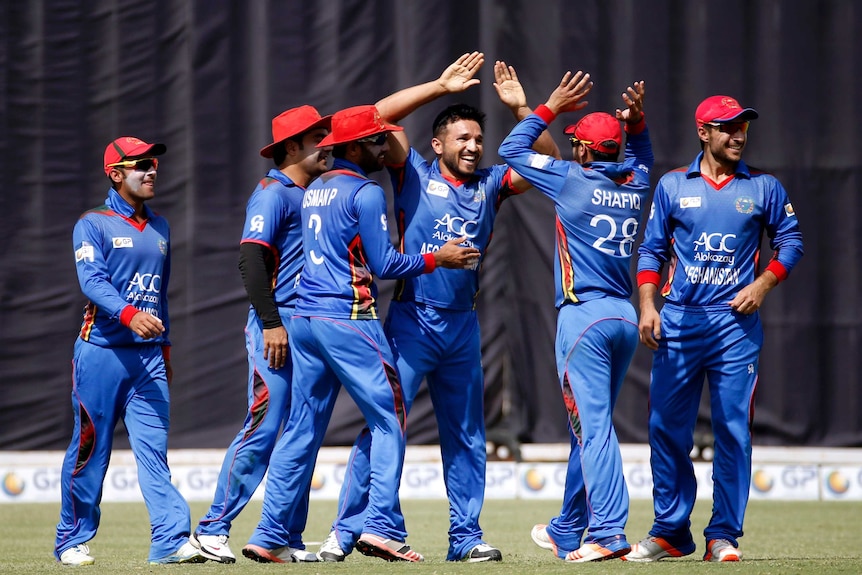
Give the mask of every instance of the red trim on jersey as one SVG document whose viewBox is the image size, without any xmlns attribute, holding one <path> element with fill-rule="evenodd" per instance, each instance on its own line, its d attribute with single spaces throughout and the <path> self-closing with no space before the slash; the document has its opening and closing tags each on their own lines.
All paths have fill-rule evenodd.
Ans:
<svg viewBox="0 0 862 575">
<path fill-rule="evenodd" d="M 558 249 L 558 255 L 561 274 L 561 288 L 564 301 L 570 301 L 576 304 L 579 300 L 575 294 L 574 287 L 575 282 L 574 277 L 574 270 L 568 250 L 567 240 L 564 228 L 558 216 L 555 216 L 556 238 Z"/>
<path fill-rule="evenodd" d="M 450 176 L 445 175 L 441 171 L 441 176 L 446 180 L 455 186 L 458 187 L 469 181 L 470 177 L 463 180 L 460 180 Z"/>
<path fill-rule="evenodd" d="M 126 327 L 129 327 L 133 317 L 138 313 L 141 313 L 141 311 L 131 305 L 127 305 L 120 313 L 119 318 L 120 323 Z"/>
<path fill-rule="evenodd" d="M 374 304 L 375 302 L 371 288 L 372 278 L 367 266 L 367 260 L 361 238 L 358 234 L 348 245 L 348 262 L 351 275 L 351 286 L 354 296 L 351 312 L 351 319 L 378 319 Z"/>
<path fill-rule="evenodd" d="M 81 329 L 79 334 L 82 340 L 89 341 L 89 337 L 95 322 L 96 312 L 98 308 L 92 302 L 88 302 L 84 309 L 84 315 Z"/>
<path fill-rule="evenodd" d="M 735 174 L 728 177 L 721 184 L 717 183 L 701 172 L 701 177 L 712 187 L 716 190 L 720 190 L 734 180 Z"/>
<path fill-rule="evenodd" d="M 669 265 L 668 270 L 667 280 L 664 286 L 661 288 L 660 293 L 663 297 L 667 297 L 671 291 L 671 286 L 677 265 L 678 261 L 677 257 L 674 253 L 671 258 Z M 672 253 L 675 245 L 675 240 L 671 238 L 670 246 Z"/>
<path fill-rule="evenodd" d="M 659 286 L 661 282 L 661 275 L 659 272 L 651 270 L 644 270 L 637 273 L 637 283 L 638 287 L 639 287 L 645 284 L 653 284 Z"/>
</svg>

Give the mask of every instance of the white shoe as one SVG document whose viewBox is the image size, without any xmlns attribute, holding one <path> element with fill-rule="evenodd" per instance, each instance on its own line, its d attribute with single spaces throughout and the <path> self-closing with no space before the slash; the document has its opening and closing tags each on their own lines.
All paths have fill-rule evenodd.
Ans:
<svg viewBox="0 0 862 575">
<path fill-rule="evenodd" d="M 244 556 L 255 561 L 263 563 L 291 563 L 318 562 L 317 554 L 301 549 L 292 548 L 285 546 L 272 549 L 268 549 L 252 544 L 247 544 L 242 551 Z"/>
<path fill-rule="evenodd" d="M 85 544 L 81 544 L 64 550 L 60 555 L 60 564 L 73 566 L 92 565 L 95 563 L 95 558 L 89 555 L 89 547 Z"/>
<path fill-rule="evenodd" d="M 658 561 L 664 558 L 673 557 L 680 557 L 688 555 L 694 552 L 696 545 L 692 542 L 679 548 L 675 547 L 667 540 L 661 537 L 649 536 L 631 546 L 631 551 L 626 555 L 621 558 L 625 561 L 640 562 L 651 562 Z"/>
<path fill-rule="evenodd" d="M 173 564 L 196 563 L 202 563 L 208 560 L 201 553 L 190 541 L 186 541 L 175 553 L 150 562 L 150 564 Z"/>
<path fill-rule="evenodd" d="M 708 542 L 707 546 L 707 550 L 704 556 L 704 561 L 717 562 L 738 562 L 742 560 L 742 552 L 729 541 L 725 539 L 713 539 Z"/>
<path fill-rule="evenodd" d="M 535 544 L 544 549 L 553 551 L 556 555 L 557 551 L 557 547 L 555 543 L 551 538 L 547 532 L 547 524 L 535 524 L 531 531 L 531 538 Z"/>
<path fill-rule="evenodd" d="M 339 544 L 336 531 L 333 530 L 322 543 L 317 554 L 318 560 L 325 562 L 339 562 L 344 561 L 345 553 Z"/>
<path fill-rule="evenodd" d="M 224 534 L 220 535 L 206 535 L 195 533 L 190 538 L 191 544 L 200 551 L 201 555 L 210 560 L 228 564 L 235 563 L 236 559 L 228 544 L 229 536 Z"/>
</svg>

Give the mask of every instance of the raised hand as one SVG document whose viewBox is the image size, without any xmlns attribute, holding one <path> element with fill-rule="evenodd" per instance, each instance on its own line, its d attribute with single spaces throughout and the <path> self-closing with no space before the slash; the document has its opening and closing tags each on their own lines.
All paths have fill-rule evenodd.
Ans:
<svg viewBox="0 0 862 575">
<path fill-rule="evenodd" d="M 523 107 L 527 105 L 526 95 L 522 85 L 519 81 L 515 69 L 511 66 L 507 66 L 505 62 L 501 61 L 496 61 L 494 67 L 495 81 L 493 85 L 497 92 L 500 99 L 505 105 L 511 109 Z"/>
<path fill-rule="evenodd" d="M 545 105 L 556 114 L 575 111 L 583 108 L 589 103 L 582 99 L 589 93 L 592 88 L 593 84 L 590 80 L 590 75 L 586 74 L 579 70 L 574 75 L 570 70 L 565 73 L 558 86 L 551 94 Z"/>
<path fill-rule="evenodd" d="M 624 110 L 616 109 L 616 119 L 632 124 L 640 122 L 643 117 L 643 102 L 645 94 L 644 81 L 635 81 L 633 85 L 628 87 L 626 92 L 622 94 L 623 101 L 628 108 Z"/>
<path fill-rule="evenodd" d="M 445 69 L 437 81 L 446 91 L 451 93 L 463 91 L 472 86 L 479 84 L 480 80 L 474 76 L 484 63 L 484 54 L 480 52 L 475 51 L 471 53 L 465 53 Z"/>
</svg>

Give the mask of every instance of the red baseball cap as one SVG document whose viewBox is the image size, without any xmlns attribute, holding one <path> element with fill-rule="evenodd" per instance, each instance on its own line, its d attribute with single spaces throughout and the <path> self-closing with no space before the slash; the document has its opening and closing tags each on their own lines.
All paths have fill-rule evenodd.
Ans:
<svg viewBox="0 0 862 575">
<path fill-rule="evenodd" d="M 135 137 L 121 137 L 116 139 L 107 146 L 104 153 L 104 169 L 106 174 L 110 173 L 113 168 L 108 165 L 121 162 L 125 160 L 160 155 L 166 153 L 166 146 L 160 143 L 152 144 L 147 143 Z"/>
<path fill-rule="evenodd" d="M 696 126 L 699 127 L 704 124 L 712 122 L 721 123 L 735 121 L 746 121 L 756 119 L 760 116 L 757 111 L 751 108 L 742 108 L 736 99 L 728 96 L 718 95 L 714 95 L 703 100 L 698 106 L 695 113 Z"/>
<path fill-rule="evenodd" d="M 319 143 L 317 147 L 323 147 L 342 144 L 385 132 L 402 131 L 402 127 L 384 121 L 379 112 L 374 105 L 364 105 L 344 109 L 333 114 L 330 134 Z"/>
<path fill-rule="evenodd" d="M 272 132 L 273 142 L 260 150 L 260 155 L 267 158 L 273 158 L 273 149 L 276 145 L 289 138 L 320 127 L 329 129 L 332 116 L 321 116 L 315 108 L 309 105 L 305 105 L 287 110 L 272 119 Z"/>
<path fill-rule="evenodd" d="M 583 142 L 587 147 L 596 151 L 608 154 L 616 154 L 622 146 L 622 132 L 619 121 L 615 117 L 603 112 L 594 112 L 585 116 L 575 124 L 570 125 L 565 128 L 564 132 Z"/>
</svg>

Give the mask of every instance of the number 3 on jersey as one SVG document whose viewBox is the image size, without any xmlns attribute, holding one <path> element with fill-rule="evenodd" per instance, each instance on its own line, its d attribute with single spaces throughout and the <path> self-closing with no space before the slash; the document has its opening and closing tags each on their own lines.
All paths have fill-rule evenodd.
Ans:
<svg viewBox="0 0 862 575">
<path fill-rule="evenodd" d="M 611 217 L 605 214 L 600 214 L 593 217 L 590 223 L 592 227 L 599 228 L 600 226 L 606 228 L 606 235 L 601 236 L 593 243 L 593 247 L 609 255 L 627 257 L 631 256 L 632 252 L 632 248 L 637 234 L 639 224 L 637 218 L 626 218 L 619 227 L 623 237 L 619 240 L 616 239 L 618 228 L 617 222 Z M 619 253 L 611 247 L 604 247 L 605 243 L 614 244 L 618 244 Z M 607 226 L 603 226 L 603 222 L 607 222 Z"/>
<path fill-rule="evenodd" d="M 322 220 L 318 214 L 311 214 L 308 223 L 308 227 L 313 230 L 315 244 L 317 244 L 318 236 L 321 230 Z M 314 249 L 310 248 L 308 252 L 312 262 L 317 265 L 324 263 L 324 257 L 316 254 Z"/>
</svg>

